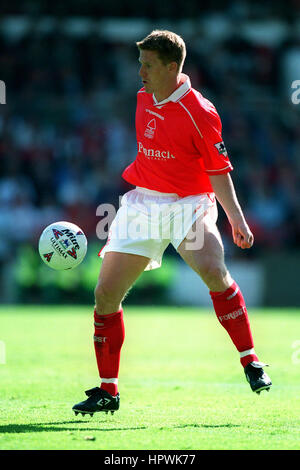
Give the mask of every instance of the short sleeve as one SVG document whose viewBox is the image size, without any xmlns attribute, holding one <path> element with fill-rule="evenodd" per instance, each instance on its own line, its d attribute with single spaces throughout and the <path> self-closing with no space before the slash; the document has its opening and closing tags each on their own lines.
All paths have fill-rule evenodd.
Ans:
<svg viewBox="0 0 300 470">
<path fill-rule="evenodd" d="M 222 126 L 220 117 L 214 107 L 211 108 L 202 112 L 199 121 L 199 127 L 201 130 L 202 138 L 198 139 L 198 143 L 197 147 L 199 148 L 200 155 L 203 159 L 205 172 L 209 175 L 225 174 L 233 170 L 233 167 L 229 159 L 225 145 L 222 136 Z"/>
</svg>

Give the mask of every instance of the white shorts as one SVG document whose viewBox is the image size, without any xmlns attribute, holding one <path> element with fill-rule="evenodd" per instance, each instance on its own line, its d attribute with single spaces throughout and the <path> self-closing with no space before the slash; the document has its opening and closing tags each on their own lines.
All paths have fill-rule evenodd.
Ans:
<svg viewBox="0 0 300 470">
<path fill-rule="evenodd" d="M 119 252 L 139 255 L 151 258 L 145 270 L 160 268 L 163 254 L 170 242 L 176 250 L 187 235 L 196 220 L 201 221 L 208 217 L 215 223 L 218 215 L 214 193 L 204 193 L 180 198 L 177 194 L 162 193 L 144 188 L 139 187 L 124 194 L 121 200 L 121 205 L 110 227 L 106 244 L 99 253 L 102 259 L 107 252 Z M 195 233 L 195 238 L 197 232 L 196 248 L 201 249 L 204 241 L 201 237 L 201 223 Z"/>
</svg>

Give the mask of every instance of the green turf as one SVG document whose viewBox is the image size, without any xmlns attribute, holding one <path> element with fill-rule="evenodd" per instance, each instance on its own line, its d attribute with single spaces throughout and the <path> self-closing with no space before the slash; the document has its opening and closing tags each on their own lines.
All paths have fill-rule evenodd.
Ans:
<svg viewBox="0 0 300 470">
<path fill-rule="evenodd" d="M 253 394 L 245 380 L 238 356 L 225 331 L 217 321 L 213 313 L 203 309 L 181 308 L 142 308 L 125 307 L 126 337 L 121 360 L 120 381 L 121 408 L 115 415 L 95 414 L 93 418 L 75 416 L 71 410 L 72 405 L 84 398 L 83 390 L 99 385 L 91 338 L 93 333 L 92 312 L 88 307 L 17 306 L 0 308 L 0 339 L 6 346 L 6 364 L 0 364 L 0 449 L 149 449 L 153 450 L 168 449 L 299 449 L 300 423 L 300 355 L 292 344 L 300 338 L 300 311 L 285 309 L 252 311 L 250 318 L 257 351 L 261 359 L 270 363 L 269 371 L 274 384 L 270 393 Z"/>
</svg>

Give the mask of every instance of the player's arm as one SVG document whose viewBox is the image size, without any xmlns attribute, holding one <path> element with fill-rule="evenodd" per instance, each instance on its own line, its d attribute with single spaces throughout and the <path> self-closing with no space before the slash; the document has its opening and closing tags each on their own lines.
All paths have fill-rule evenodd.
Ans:
<svg viewBox="0 0 300 470">
<path fill-rule="evenodd" d="M 223 208 L 231 225 L 234 243 L 242 249 L 249 248 L 253 245 L 254 237 L 246 221 L 242 210 L 238 201 L 232 180 L 229 173 L 216 175 L 210 175 L 210 181 L 217 199 Z"/>
</svg>

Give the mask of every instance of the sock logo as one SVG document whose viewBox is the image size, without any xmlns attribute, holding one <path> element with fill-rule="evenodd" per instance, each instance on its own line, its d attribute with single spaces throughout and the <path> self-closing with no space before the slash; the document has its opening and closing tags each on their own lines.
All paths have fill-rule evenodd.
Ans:
<svg viewBox="0 0 300 470">
<path fill-rule="evenodd" d="M 221 322 L 232 319 L 234 320 L 235 319 L 239 316 L 243 315 L 245 310 L 245 307 L 241 307 L 241 308 L 237 310 L 222 316 L 220 316 L 218 317 L 220 322 Z"/>
<path fill-rule="evenodd" d="M 104 343 L 106 342 L 107 337 L 98 336 L 94 336 L 94 340 L 95 342 Z"/>
</svg>

